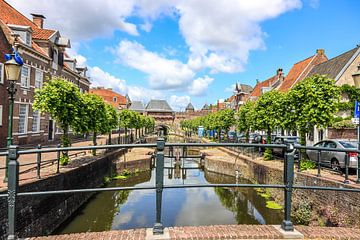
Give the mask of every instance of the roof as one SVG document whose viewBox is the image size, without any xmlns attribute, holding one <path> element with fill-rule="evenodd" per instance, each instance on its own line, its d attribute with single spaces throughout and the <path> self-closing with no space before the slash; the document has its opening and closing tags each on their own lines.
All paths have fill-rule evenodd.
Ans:
<svg viewBox="0 0 360 240">
<path fill-rule="evenodd" d="M 335 79 L 337 76 L 342 70 L 354 55 L 357 51 L 358 51 L 359 47 L 358 45 L 357 47 L 346 52 L 327 61 L 317 65 L 309 72 L 308 76 L 312 76 L 317 74 L 326 75 L 330 78 L 337 80 L 338 79 Z"/>
<path fill-rule="evenodd" d="M 169 105 L 166 100 L 152 100 L 147 104 L 146 109 L 146 111 L 149 112 L 173 112 L 173 111 Z"/>
<path fill-rule="evenodd" d="M 118 93 L 113 91 L 112 89 L 98 88 L 92 88 L 91 90 L 90 88 L 90 93 L 100 96 L 106 102 L 112 105 L 117 108 L 121 105 L 126 105 L 126 98 L 122 95 Z M 114 100 L 115 96 L 116 98 L 116 103 Z"/>
<path fill-rule="evenodd" d="M 194 107 L 191 103 L 191 102 L 187 105 L 186 110 L 194 110 Z"/>
<path fill-rule="evenodd" d="M 325 54 L 323 49 L 317 49 L 316 54 L 294 64 L 285 78 L 278 89 L 279 91 L 283 91 L 283 92 L 287 91 L 292 88 L 295 84 L 304 79 L 313 68 L 318 64 L 324 62 L 328 60 Z"/>
<path fill-rule="evenodd" d="M 313 59 L 316 56 L 314 55 L 312 56 L 307 58 L 301 61 L 294 64 L 287 75 L 284 79 L 282 83 L 279 88 L 280 91 L 286 91 L 290 89 L 295 83 L 300 75 L 307 67 Z"/>
<path fill-rule="evenodd" d="M 250 97 L 254 97 L 256 98 L 261 96 L 261 89 L 265 87 L 271 87 L 272 84 L 278 80 L 278 75 L 275 75 L 262 82 L 258 82 L 254 88 L 250 96 Z"/>
<path fill-rule="evenodd" d="M 144 104 L 140 101 L 132 101 L 130 106 L 129 109 L 130 110 L 140 112 L 144 112 L 145 110 Z"/>
<path fill-rule="evenodd" d="M 236 90 L 239 90 L 240 92 L 247 93 L 251 93 L 253 91 L 253 87 L 249 85 L 245 84 L 238 84 L 237 82 L 236 86 Z"/>
<path fill-rule="evenodd" d="M 4 0 L 0 0 L 0 19 L 6 24 L 10 24 L 23 26 L 27 26 L 31 27 L 32 31 L 33 31 L 32 36 L 35 39 L 45 40 L 50 38 L 56 31 L 48 29 L 44 29 L 40 28 L 33 22 L 29 19 L 23 15 Z"/>
<path fill-rule="evenodd" d="M 204 107 L 203 105 L 202 110 L 210 110 L 210 106 L 208 104 L 204 104 Z"/>
</svg>

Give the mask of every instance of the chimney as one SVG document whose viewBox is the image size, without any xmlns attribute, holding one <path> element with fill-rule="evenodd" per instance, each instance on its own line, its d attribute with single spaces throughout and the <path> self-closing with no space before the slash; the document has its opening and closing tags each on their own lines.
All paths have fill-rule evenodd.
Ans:
<svg viewBox="0 0 360 240">
<path fill-rule="evenodd" d="M 40 14 L 36 14 L 32 13 L 31 15 L 33 16 L 33 23 L 38 26 L 38 27 L 42 29 L 43 27 L 44 19 L 46 19 L 45 16 L 44 16 Z"/>
<path fill-rule="evenodd" d="M 281 68 L 277 69 L 277 73 L 276 71 L 279 80 L 282 81 L 284 80 L 284 75 L 283 70 L 284 69 Z"/>
<path fill-rule="evenodd" d="M 320 55 L 324 55 L 325 54 L 325 50 L 323 49 L 317 49 L 316 52 L 316 54 Z"/>
</svg>

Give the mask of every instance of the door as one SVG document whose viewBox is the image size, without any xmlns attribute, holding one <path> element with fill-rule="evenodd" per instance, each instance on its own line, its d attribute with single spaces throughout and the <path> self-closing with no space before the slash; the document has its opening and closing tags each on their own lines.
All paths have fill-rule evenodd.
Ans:
<svg viewBox="0 0 360 240">
<path fill-rule="evenodd" d="M 54 127 L 53 120 L 49 120 L 48 129 L 48 140 L 53 140 Z"/>
<path fill-rule="evenodd" d="M 308 154 L 309 159 L 315 162 L 317 162 L 317 152 L 319 151 L 313 150 L 306 150 L 307 156 Z M 315 143 L 314 147 L 324 147 L 324 143 L 326 142 L 320 142 L 316 144 Z"/>
</svg>

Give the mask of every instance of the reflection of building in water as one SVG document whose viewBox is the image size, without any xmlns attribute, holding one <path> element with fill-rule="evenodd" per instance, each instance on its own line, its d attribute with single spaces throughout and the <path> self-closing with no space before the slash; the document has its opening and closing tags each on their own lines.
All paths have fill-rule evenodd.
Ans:
<svg viewBox="0 0 360 240">
<path fill-rule="evenodd" d="M 258 222 L 261 224 L 266 224 L 266 222 L 262 215 L 260 213 L 255 207 L 248 199 L 247 202 L 247 212 L 249 215 L 254 217 L 257 221 Z"/>
</svg>

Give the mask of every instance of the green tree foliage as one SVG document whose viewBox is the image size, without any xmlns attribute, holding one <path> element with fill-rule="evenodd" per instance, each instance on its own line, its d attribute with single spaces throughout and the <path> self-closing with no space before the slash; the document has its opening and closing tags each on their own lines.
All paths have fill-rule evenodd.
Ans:
<svg viewBox="0 0 360 240">
<path fill-rule="evenodd" d="M 292 112 L 288 116 L 288 121 L 294 122 L 297 129 L 300 133 L 301 144 L 306 146 L 306 133 L 313 131 L 314 127 L 325 128 L 331 125 L 338 110 L 338 106 L 340 98 L 340 89 L 335 84 L 334 80 L 321 75 L 316 75 L 310 78 L 307 78 L 295 85 L 293 89 L 289 93 L 289 112 Z"/>
<path fill-rule="evenodd" d="M 255 111 L 254 113 L 255 102 L 251 101 L 247 101 L 244 105 L 239 108 L 239 110 L 236 115 L 237 115 L 237 120 L 236 124 L 237 128 L 240 132 L 245 132 L 246 137 L 246 141 L 250 140 L 249 139 L 249 134 L 251 129 L 254 125 L 254 117 Z"/>
<path fill-rule="evenodd" d="M 96 146 L 97 144 L 96 138 L 98 133 L 102 134 L 107 133 L 109 129 L 108 119 L 105 102 L 97 95 L 85 93 L 82 98 L 83 100 L 84 112 L 83 121 L 86 127 L 86 133 L 93 132 L 93 145 Z M 93 150 L 93 155 L 96 155 L 96 150 Z"/>
<path fill-rule="evenodd" d="M 73 84 L 63 79 L 59 78 L 54 78 L 44 84 L 43 88 L 36 90 L 34 100 L 33 108 L 40 111 L 42 113 L 46 113 L 50 115 L 52 119 L 54 119 L 59 127 L 63 130 L 63 135 L 61 141 L 63 147 L 67 147 L 71 145 L 71 142 L 69 136 L 69 128 L 75 129 L 82 124 L 81 94 L 78 88 Z M 63 153 L 62 163 L 66 165 L 69 159 L 66 151 Z"/>
<path fill-rule="evenodd" d="M 105 106 L 107 119 L 106 132 L 108 132 L 109 136 L 108 139 L 108 143 L 111 144 L 111 138 L 112 130 L 118 127 L 119 121 L 119 117 L 116 109 L 110 104 L 107 104 L 106 102 Z"/>
</svg>

